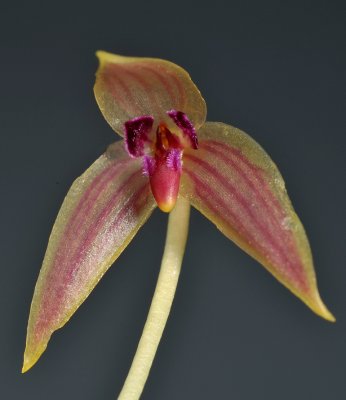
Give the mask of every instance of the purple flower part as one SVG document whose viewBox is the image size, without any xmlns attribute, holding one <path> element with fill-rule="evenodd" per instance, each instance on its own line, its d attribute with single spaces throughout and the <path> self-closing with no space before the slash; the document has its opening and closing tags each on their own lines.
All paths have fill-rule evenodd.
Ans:
<svg viewBox="0 0 346 400">
<path fill-rule="evenodd" d="M 150 177 L 153 173 L 155 169 L 156 165 L 156 161 L 154 157 L 150 156 L 144 156 L 143 161 L 143 175 Z"/>
<path fill-rule="evenodd" d="M 170 149 L 168 153 L 166 159 L 166 164 L 167 166 L 175 171 L 181 171 L 182 169 L 182 151 L 179 149 Z"/>
<path fill-rule="evenodd" d="M 154 120 L 153 116 L 140 116 L 142 117 L 137 117 L 128 121 L 124 123 L 125 137 L 125 143 L 126 149 L 130 156 L 134 158 L 139 157 L 144 155 L 144 147 L 146 143 L 150 141 L 148 136 L 153 126 Z"/>
<path fill-rule="evenodd" d="M 166 113 L 182 131 L 185 137 L 189 139 L 191 146 L 194 150 L 198 148 L 198 140 L 195 128 L 184 112 L 178 111 L 172 109 Z"/>
</svg>

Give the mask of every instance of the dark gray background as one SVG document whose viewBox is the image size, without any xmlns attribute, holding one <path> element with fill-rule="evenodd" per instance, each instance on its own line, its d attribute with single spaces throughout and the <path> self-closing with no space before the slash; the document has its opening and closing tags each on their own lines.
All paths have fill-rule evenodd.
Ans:
<svg viewBox="0 0 346 400">
<path fill-rule="evenodd" d="M 0 12 L 1 68 L 0 120 L 1 124 L 1 282 L 0 399 L 113 399 L 118 394 L 130 365 L 145 319 L 155 285 L 164 240 L 166 215 L 157 211 L 140 232 L 64 329 L 56 333 L 38 364 L 24 376 L 20 374 L 30 302 L 50 231 L 61 202 L 73 180 L 89 166 L 115 137 L 96 106 L 92 91 L 97 62 L 93 52 L 102 49 L 125 55 L 150 56 L 172 60 L 188 70 L 208 103 L 208 120 L 228 122 L 250 133 L 272 156 L 285 178 L 290 196 L 307 230 L 313 250 L 321 294 L 339 321 L 334 325 L 317 317 L 280 285 L 258 264 L 221 235 L 210 222 L 194 211 L 183 269 L 172 312 L 142 399 L 189 399 L 342 400 L 346 398 L 346 282 L 345 255 L 345 97 L 345 9 L 343 1 L 210 1 L 206 2 L 158 1 L 83 1 L 76 2 L 27 1 L 2 3 Z"/>
</svg>

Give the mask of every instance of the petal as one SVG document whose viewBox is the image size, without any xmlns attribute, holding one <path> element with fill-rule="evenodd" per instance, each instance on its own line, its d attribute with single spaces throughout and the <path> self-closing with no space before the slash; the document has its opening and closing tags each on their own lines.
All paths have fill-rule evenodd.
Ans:
<svg viewBox="0 0 346 400">
<path fill-rule="evenodd" d="M 153 117 L 149 116 L 141 116 L 125 122 L 124 126 L 125 130 L 125 143 L 127 151 L 131 157 L 139 157 L 144 155 L 144 149 L 146 144 L 151 141 L 149 139 L 149 134 L 152 128 L 154 121 Z"/>
<path fill-rule="evenodd" d="M 185 141 L 187 142 L 185 147 L 191 147 L 195 149 L 199 148 L 198 147 L 198 141 L 196 132 L 195 128 L 191 122 L 186 115 L 186 114 L 180 111 L 172 110 L 171 110 L 166 113 L 170 117 L 183 133 Z"/>
<path fill-rule="evenodd" d="M 187 72 L 180 67 L 168 61 L 151 58 L 137 58 L 115 55 L 101 51 L 96 52 L 100 62 L 96 77 L 94 91 L 97 102 L 106 120 L 118 134 L 123 135 L 123 124 L 128 120 L 145 115 L 152 115 L 158 123 L 162 120 L 170 121 L 166 114 L 170 109 L 180 110 L 186 114 L 196 128 L 200 127 L 204 123 L 206 115 L 206 105 L 199 91 L 192 81 Z"/>
<path fill-rule="evenodd" d="M 122 141 L 110 146 L 106 154 L 102 155 L 85 173 L 74 182 L 63 203 L 53 228 L 35 290 L 31 307 L 27 333 L 26 348 L 24 358 L 23 372 L 27 371 L 38 359 L 45 349 L 52 333 L 63 326 L 87 297 L 106 271 L 121 253 L 150 215 L 155 206 L 155 202 L 151 194 L 148 179 L 141 172 L 141 160 L 128 158 Z"/>
<path fill-rule="evenodd" d="M 282 283 L 310 307 L 314 312 L 327 319 L 333 321 L 334 319 L 321 300 L 318 292 L 310 248 L 304 229 L 288 198 L 284 182 L 276 166 L 260 146 L 245 133 L 233 127 L 220 123 L 206 123 L 198 133 L 200 146 L 198 151 L 186 150 L 184 157 L 183 173 L 180 192 L 183 196 L 189 198 L 192 204 L 216 225 L 225 235 L 262 264 Z"/>
</svg>

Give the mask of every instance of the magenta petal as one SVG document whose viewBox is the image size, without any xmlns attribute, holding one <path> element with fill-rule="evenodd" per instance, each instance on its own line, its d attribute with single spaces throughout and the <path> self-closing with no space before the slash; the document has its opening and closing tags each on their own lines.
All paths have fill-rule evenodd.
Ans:
<svg viewBox="0 0 346 400">
<path fill-rule="evenodd" d="M 184 134 L 184 138 L 188 140 L 189 144 L 193 149 L 197 149 L 198 147 L 198 141 L 196 131 L 193 125 L 189 119 L 186 114 L 180 111 L 172 110 L 171 110 L 167 112 L 167 114 L 174 122 L 183 133 Z"/>
<path fill-rule="evenodd" d="M 125 122 L 124 126 L 125 130 L 125 142 L 126 148 L 128 152 L 131 157 L 139 157 L 144 155 L 144 148 L 145 144 L 149 142 L 149 134 L 152 128 L 155 119 L 151 116 L 140 116 Z"/>
</svg>

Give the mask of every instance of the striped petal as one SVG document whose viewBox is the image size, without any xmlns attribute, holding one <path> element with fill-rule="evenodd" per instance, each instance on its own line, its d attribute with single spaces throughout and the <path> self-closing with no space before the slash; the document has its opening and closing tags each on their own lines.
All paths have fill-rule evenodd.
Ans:
<svg viewBox="0 0 346 400">
<path fill-rule="evenodd" d="M 100 63 L 96 76 L 94 91 L 97 102 L 106 120 L 117 133 L 123 136 L 123 124 L 128 120 L 145 115 L 152 115 L 157 122 L 165 121 L 170 126 L 172 122 L 165 112 L 173 109 L 184 112 L 195 127 L 198 128 L 204 123 L 206 115 L 206 105 L 199 91 L 192 81 L 187 72 L 180 67 L 170 62 L 158 59 L 125 57 L 104 52 L 99 50 L 97 53 Z"/>
<path fill-rule="evenodd" d="M 35 290 L 31 307 L 27 333 L 26 348 L 24 358 L 23 372 L 27 371 L 38 359 L 45 349 L 52 333 L 63 326 L 87 297 L 103 275 L 121 253 L 150 215 L 155 206 L 155 202 L 151 194 L 148 178 L 143 176 L 141 160 L 131 159 L 125 151 L 123 142 L 117 142 L 110 146 L 107 152 L 103 155 L 80 177 L 74 182 L 63 203 L 53 228 Z"/>
<path fill-rule="evenodd" d="M 185 150 L 183 172 L 180 194 L 189 199 L 193 205 L 215 224 L 225 235 L 262 264 L 282 283 L 319 315 L 333 322 L 334 318 L 325 306 L 319 296 L 310 248 L 304 229 L 288 198 L 284 182 L 276 166 L 260 146 L 245 133 L 233 127 L 220 123 L 206 123 L 198 133 L 200 146 L 197 151 Z"/>
</svg>

